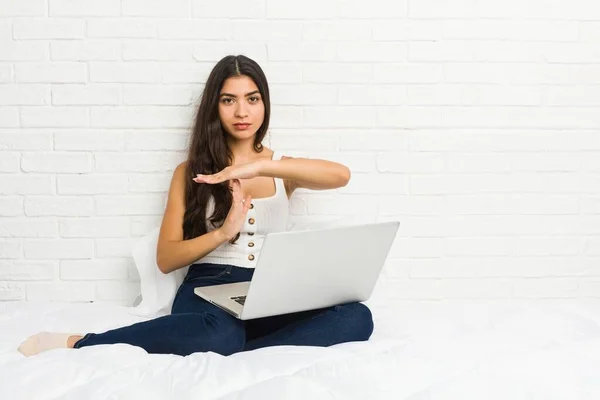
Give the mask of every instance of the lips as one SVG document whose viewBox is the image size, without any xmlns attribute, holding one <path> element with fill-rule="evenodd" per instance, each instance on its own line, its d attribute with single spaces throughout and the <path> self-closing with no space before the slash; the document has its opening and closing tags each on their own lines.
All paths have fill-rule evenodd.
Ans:
<svg viewBox="0 0 600 400">
<path fill-rule="evenodd" d="M 250 124 L 241 124 L 237 123 L 239 124 L 234 124 L 235 129 L 238 130 L 247 130 L 249 128 Z"/>
</svg>

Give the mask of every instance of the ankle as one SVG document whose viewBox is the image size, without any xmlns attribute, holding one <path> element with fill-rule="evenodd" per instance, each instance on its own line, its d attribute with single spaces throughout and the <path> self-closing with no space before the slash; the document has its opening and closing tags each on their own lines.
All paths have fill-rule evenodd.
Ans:
<svg viewBox="0 0 600 400">
<path fill-rule="evenodd" d="M 72 335 L 71 337 L 70 335 L 67 341 L 67 347 L 70 348 L 74 348 L 74 346 L 76 342 L 83 338 L 83 336 L 77 335 Z"/>
</svg>

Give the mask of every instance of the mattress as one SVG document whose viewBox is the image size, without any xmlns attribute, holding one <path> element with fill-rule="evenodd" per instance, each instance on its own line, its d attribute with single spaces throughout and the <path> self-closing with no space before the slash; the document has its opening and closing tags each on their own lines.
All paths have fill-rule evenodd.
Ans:
<svg viewBox="0 0 600 400">
<path fill-rule="evenodd" d="M 370 341 L 345 343 L 325 348 L 304 346 L 276 346 L 238 353 L 227 357 L 211 352 L 183 356 L 146 353 L 143 349 L 125 344 L 93 346 L 80 349 L 57 349 L 27 358 L 16 351 L 18 345 L 25 337 L 42 330 L 79 333 L 98 332 L 149 319 L 133 315 L 128 307 L 87 303 L 0 302 L 0 393 L 11 399 L 219 399 L 223 400 L 278 399 L 404 399 L 408 400 L 491 399 L 513 400 L 538 399 L 600 399 L 600 300 L 590 300 L 496 301 L 473 300 L 433 302 L 418 301 L 389 304 L 368 304 L 374 315 L 375 329 Z"/>
</svg>

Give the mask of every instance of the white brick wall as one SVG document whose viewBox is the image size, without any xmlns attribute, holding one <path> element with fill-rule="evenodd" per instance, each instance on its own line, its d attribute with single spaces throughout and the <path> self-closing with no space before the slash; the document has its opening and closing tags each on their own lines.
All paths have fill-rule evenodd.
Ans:
<svg viewBox="0 0 600 400">
<path fill-rule="evenodd" d="M 334 160 L 348 165 L 354 173 L 349 186 L 328 192 L 298 190 L 292 202 L 293 218 L 309 219 L 358 214 L 371 221 L 400 220 L 401 226 L 384 271 L 381 290 L 392 300 L 433 300 L 463 298 L 561 298 L 600 297 L 600 7 L 593 0 L 375 0 L 324 0 L 295 3 L 276 0 L 213 2 L 197 0 L 3 0 L 0 6 L 0 300 L 91 301 L 130 305 L 140 287 L 130 254 L 135 240 L 160 223 L 172 169 L 183 159 L 187 137 L 204 82 L 214 63 L 227 54 L 246 54 L 259 62 L 267 74 L 272 92 L 272 122 L 267 145 L 293 155 Z"/>
</svg>

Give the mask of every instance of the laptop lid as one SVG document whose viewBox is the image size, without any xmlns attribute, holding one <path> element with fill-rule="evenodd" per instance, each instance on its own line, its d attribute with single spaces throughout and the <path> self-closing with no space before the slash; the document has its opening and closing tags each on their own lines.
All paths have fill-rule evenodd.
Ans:
<svg viewBox="0 0 600 400">
<path fill-rule="evenodd" d="M 346 303 L 366 301 L 371 295 L 397 233 L 400 224 L 397 220 L 388 222 L 372 223 L 331 228 L 269 233 L 265 236 L 240 319 L 250 319 L 315 309 Z"/>
</svg>

